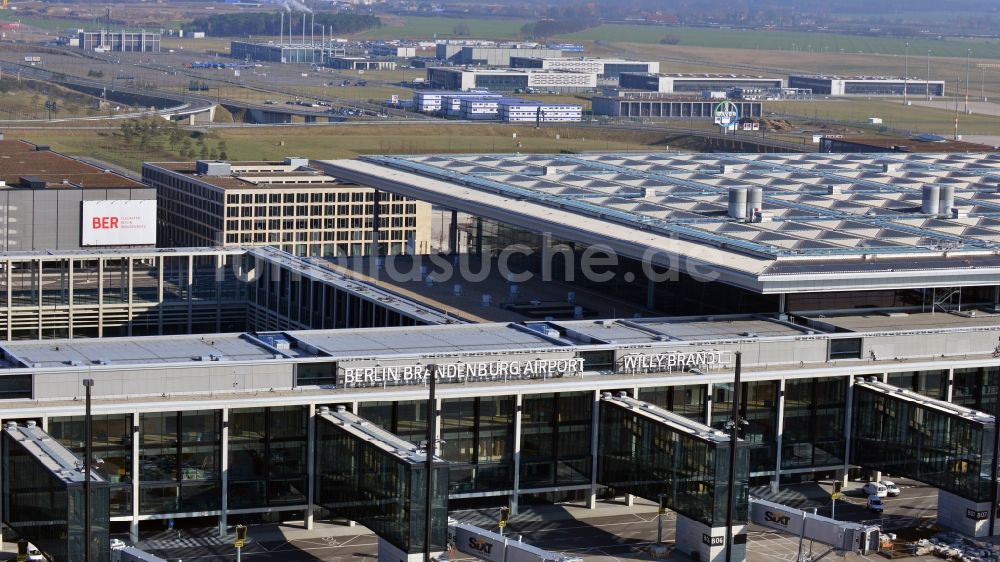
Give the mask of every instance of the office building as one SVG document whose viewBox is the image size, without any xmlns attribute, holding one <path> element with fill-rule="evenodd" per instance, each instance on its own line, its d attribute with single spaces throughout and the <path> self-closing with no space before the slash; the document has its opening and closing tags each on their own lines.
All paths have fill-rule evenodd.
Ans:
<svg viewBox="0 0 1000 562">
<path fill-rule="evenodd" d="M 369 47 L 369 54 L 375 57 L 411 58 L 416 57 L 416 47 L 412 46 L 403 46 L 388 44 L 374 44 Z"/>
<path fill-rule="evenodd" d="M 464 45 L 460 43 L 438 43 L 436 47 L 436 59 L 457 65 L 470 65 L 504 67 L 511 67 L 511 59 L 515 56 L 545 58 L 557 58 L 562 56 L 562 50 L 525 45 Z"/>
<path fill-rule="evenodd" d="M 789 75 L 788 80 L 788 88 L 811 89 L 817 95 L 845 96 L 850 95 L 883 96 L 901 96 L 905 94 L 912 96 L 930 96 L 934 97 L 943 96 L 945 92 L 945 81 L 941 80 L 911 79 L 900 77 L 878 77 L 860 76 L 852 77 L 813 75 Z"/>
<path fill-rule="evenodd" d="M 648 91 L 664 94 L 673 94 L 698 95 L 704 92 L 729 91 L 735 89 L 740 89 L 748 95 L 761 91 L 780 90 L 784 82 L 778 78 L 767 78 L 759 76 L 752 76 L 729 74 L 691 74 L 687 73 L 665 74 L 624 72 L 619 77 L 619 88 L 626 89 Z"/>
<path fill-rule="evenodd" d="M 208 161 L 173 163 L 146 163 L 143 167 L 143 181 L 155 188 L 160 204 L 158 218 L 161 246 L 275 246 L 297 256 L 352 256 L 371 255 L 375 229 L 373 221 L 374 190 L 340 181 L 311 167 L 306 158 L 287 158 L 282 162 L 230 162 Z M 379 200 L 378 249 L 379 255 L 429 252 L 430 207 L 424 203 L 387 194 Z"/>
<path fill-rule="evenodd" d="M 117 52 L 160 52 L 160 34 L 146 31 L 109 31 L 105 30 L 95 31 L 85 31 L 81 30 L 78 34 L 78 46 L 82 49 L 92 51 Z"/>
<path fill-rule="evenodd" d="M 502 98 L 497 105 L 499 119 L 505 122 L 528 122 L 540 124 L 545 123 L 570 122 L 578 122 L 582 120 L 582 106 L 575 104 L 548 102 L 533 100 L 527 100 L 519 98 Z"/>
<path fill-rule="evenodd" d="M 4 140 L 0 133 L 0 250 L 7 251 L 95 249 L 121 247 L 151 247 L 156 245 L 156 194 L 154 189 L 119 174 L 52 151 L 48 146 L 32 144 L 26 141 Z"/>
<path fill-rule="evenodd" d="M 464 92 L 449 90 L 416 90 L 413 96 L 414 110 L 429 113 L 441 111 L 456 112 L 460 110 L 460 101 L 465 98 L 502 98 L 502 94 L 493 94 L 486 90 L 475 90 Z"/>
<path fill-rule="evenodd" d="M 448 67 L 426 68 L 426 81 L 431 87 L 449 90 L 467 91 L 478 89 L 500 92 L 530 92 L 531 90 L 565 92 L 589 91 L 597 87 L 597 73 L 552 71 L 533 69 L 475 69 Z"/>
<path fill-rule="evenodd" d="M 647 94 L 630 92 L 617 96 L 595 96 L 592 100 L 592 110 L 595 115 L 665 119 L 697 119 L 714 120 L 715 111 L 720 102 L 730 101 L 737 107 L 740 118 L 760 118 L 762 114 L 762 104 L 758 101 L 709 99 L 703 98 L 687 98 L 675 96 L 665 96 L 651 93 Z"/>
<path fill-rule="evenodd" d="M 328 59 L 326 65 L 332 68 L 347 70 L 396 70 L 396 61 L 392 60 L 361 57 L 335 56 Z"/>
<path fill-rule="evenodd" d="M 591 58 L 545 58 L 516 56 L 511 58 L 510 67 L 515 68 L 529 68 L 591 73 L 596 73 L 599 80 L 617 80 L 622 73 L 658 73 L 660 62 L 644 62 L 619 59 Z"/>
</svg>

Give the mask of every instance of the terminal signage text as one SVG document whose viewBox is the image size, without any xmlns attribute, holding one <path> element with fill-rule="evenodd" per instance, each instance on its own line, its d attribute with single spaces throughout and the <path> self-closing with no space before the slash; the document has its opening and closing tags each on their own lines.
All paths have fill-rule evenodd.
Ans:
<svg viewBox="0 0 1000 562">
<path fill-rule="evenodd" d="M 640 355 L 642 354 L 627 355 L 621 358 L 619 364 L 619 373 L 664 372 L 675 370 L 683 370 L 693 368 L 706 368 L 721 367 L 731 361 L 731 351 L 698 351 L 696 352 L 677 352 Z"/>
<path fill-rule="evenodd" d="M 703 534 L 702 538 L 702 542 L 706 545 L 711 547 L 720 546 L 724 546 L 725 542 L 725 536 L 711 536 L 707 534 Z"/>
<path fill-rule="evenodd" d="M 436 383 L 484 382 L 548 378 L 580 374 L 583 370 L 583 358 L 562 358 L 558 359 L 539 359 L 520 361 L 501 361 L 437 364 Z M 360 387 L 426 384 L 428 376 L 428 365 L 409 365 L 344 368 L 342 383 L 346 386 Z"/>
</svg>

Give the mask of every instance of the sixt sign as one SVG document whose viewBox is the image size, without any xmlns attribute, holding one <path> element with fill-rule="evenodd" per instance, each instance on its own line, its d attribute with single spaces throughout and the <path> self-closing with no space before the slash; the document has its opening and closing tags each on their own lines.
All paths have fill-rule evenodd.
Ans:
<svg viewBox="0 0 1000 562">
<path fill-rule="evenodd" d="M 765 517 L 765 521 L 777 524 L 782 526 L 787 527 L 791 518 L 790 516 L 782 513 L 776 513 L 772 511 L 766 511 L 764 515 Z"/>
<path fill-rule="evenodd" d="M 503 562 L 505 558 L 505 539 L 498 534 L 470 525 L 459 524 L 454 526 L 455 532 L 455 541 L 456 549 L 463 553 L 478 559 L 493 562 Z"/>
</svg>

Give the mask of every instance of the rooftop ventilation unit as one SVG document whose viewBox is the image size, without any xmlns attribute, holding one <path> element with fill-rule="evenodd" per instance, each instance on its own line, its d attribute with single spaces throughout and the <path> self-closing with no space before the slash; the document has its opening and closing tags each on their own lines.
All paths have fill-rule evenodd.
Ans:
<svg viewBox="0 0 1000 562">
<path fill-rule="evenodd" d="M 198 160 L 196 163 L 196 173 L 206 176 L 227 176 L 231 175 L 231 166 L 229 162 L 221 161 Z"/>
</svg>

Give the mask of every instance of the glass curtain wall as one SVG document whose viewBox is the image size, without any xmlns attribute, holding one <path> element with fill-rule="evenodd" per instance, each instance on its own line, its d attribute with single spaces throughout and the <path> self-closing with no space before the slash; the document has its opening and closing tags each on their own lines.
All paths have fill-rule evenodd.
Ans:
<svg viewBox="0 0 1000 562">
<path fill-rule="evenodd" d="M 95 457 L 95 469 L 108 481 L 110 500 L 110 512 L 112 516 L 129 516 L 132 512 L 132 416 L 128 414 L 92 415 L 93 427 L 92 449 Z M 83 458 L 85 451 L 85 428 L 84 415 L 49 419 L 48 434 L 77 456 Z"/>
<path fill-rule="evenodd" d="M 228 509 L 255 508 L 305 504 L 307 500 L 307 450 L 308 408 L 304 406 L 230 410 L 228 423 L 229 437 Z"/>
<path fill-rule="evenodd" d="M 665 506 L 686 516 L 711 526 L 724 525 L 728 498 L 729 444 L 705 441 L 612 403 L 602 401 L 598 467 L 598 480 L 601 484 L 654 501 L 663 496 Z M 748 506 L 749 459 L 746 444 L 742 441 L 737 452 L 737 481 L 735 523 L 747 522 Z"/>
<path fill-rule="evenodd" d="M 977 368 L 955 369 L 953 375 L 954 381 L 952 399 L 953 403 L 993 415 L 996 411 L 997 389 L 1000 382 L 1000 367 L 991 366 Z"/>
<path fill-rule="evenodd" d="M 989 470 L 993 452 L 994 425 L 959 417 L 909 401 L 891 397 L 856 385 L 854 391 L 851 463 L 915 479 L 971 500 L 981 502 L 990 501 Z"/>
<path fill-rule="evenodd" d="M 638 394 L 638 399 L 652 404 L 700 423 L 705 423 L 706 416 L 707 394 L 707 385 L 685 385 L 679 386 L 640 388 Z"/>
<path fill-rule="evenodd" d="M 783 427 L 781 465 L 783 469 L 826 466 L 842 464 L 846 444 L 845 425 L 848 380 L 842 376 L 825 378 L 791 379 L 786 381 L 784 395 L 785 401 Z"/>
<path fill-rule="evenodd" d="M 593 394 L 589 392 L 552 393 L 524 395 L 522 405 L 522 432 L 520 478 L 521 489 L 590 483 L 591 474 L 591 444 L 593 401 Z"/>
<path fill-rule="evenodd" d="M 888 383 L 903 389 L 910 390 L 931 398 L 942 400 L 946 399 L 948 371 L 944 370 L 888 373 Z"/>
<path fill-rule="evenodd" d="M 774 381 L 741 382 L 741 398 L 739 408 L 740 417 L 748 423 L 741 427 L 740 437 L 749 443 L 750 451 L 750 472 L 772 472 L 776 469 L 777 398 L 779 383 Z M 731 414 L 733 396 L 732 383 L 713 384 L 713 393 L 712 426 L 717 429 L 723 429 Z"/>
<path fill-rule="evenodd" d="M 140 514 L 152 514 L 212 511 L 221 509 L 220 469 L 221 449 L 221 410 L 144 413 L 140 415 Z"/>
<path fill-rule="evenodd" d="M 442 458 L 452 462 L 450 470 L 450 493 L 495 492 L 513 489 L 514 416 L 515 400 L 512 396 L 448 399 L 443 401 L 441 417 Z"/>
</svg>

